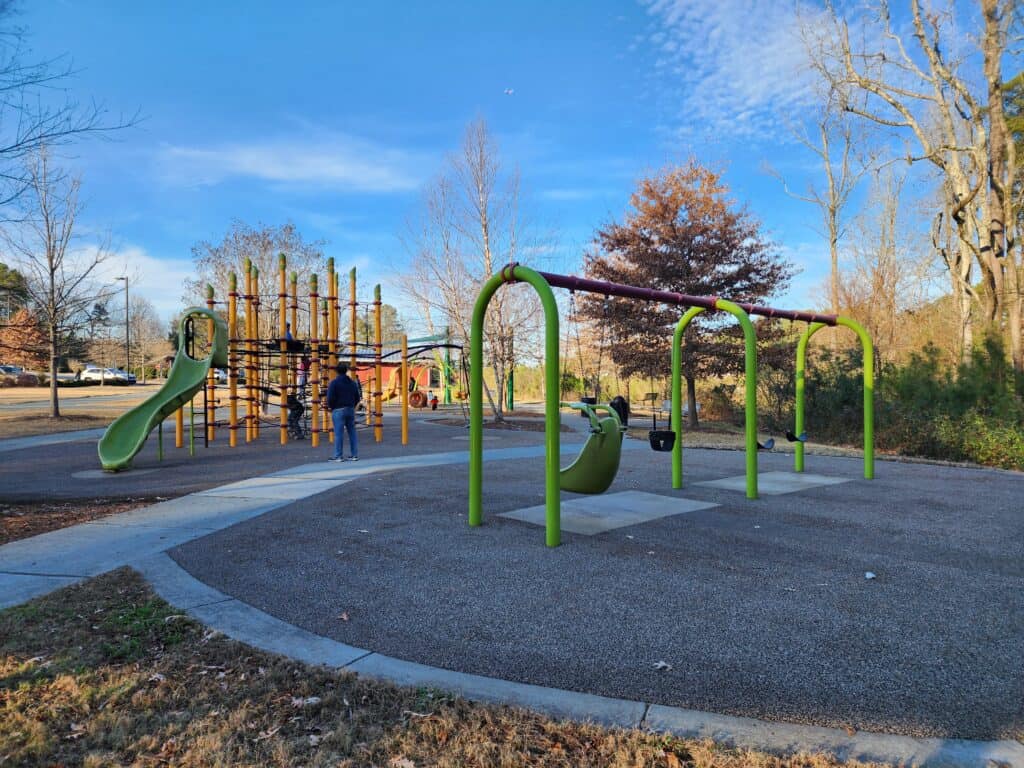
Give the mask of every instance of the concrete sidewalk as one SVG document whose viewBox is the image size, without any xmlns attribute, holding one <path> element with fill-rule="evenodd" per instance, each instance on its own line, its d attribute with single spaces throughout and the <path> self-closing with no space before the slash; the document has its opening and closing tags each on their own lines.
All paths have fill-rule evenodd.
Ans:
<svg viewBox="0 0 1024 768">
<path fill-rule="evenodd" d="M 53 433 L 19 438 L 11 438 L 0 440 L 0 452 L 16 451 L 43 446 L 92 440 L 98 440 L 105 433 L 105 428 L 94 428 L 92 429 Z"/>
</svg>

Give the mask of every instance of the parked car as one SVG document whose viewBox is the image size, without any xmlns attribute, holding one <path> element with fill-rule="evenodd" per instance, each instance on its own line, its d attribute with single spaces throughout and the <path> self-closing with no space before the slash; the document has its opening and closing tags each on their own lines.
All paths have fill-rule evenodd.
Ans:
<svg viewBox="0 0 1024 768">
<path fill-rule="evenodd" d="M 22 367 L 13 365 L 0 365 L 0 375 L 5 375 L 16 376 L 25 372 Z"/>
<path fill-rule="evenodd" d="M 90 365 L 85 368 L 81 374 L 80 379 L 84 381 L 93 381 L 104 382 L 114 384 L 130 384 L 134 378 L 124 372 L 117 369 L 109 368 L 102 368 Z"/>
</svg>

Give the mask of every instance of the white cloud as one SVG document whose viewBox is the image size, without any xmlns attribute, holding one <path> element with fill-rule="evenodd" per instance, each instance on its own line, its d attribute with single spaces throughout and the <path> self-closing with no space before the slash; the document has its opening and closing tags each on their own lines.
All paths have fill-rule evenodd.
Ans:
<svg viewBox="0 0 1024 768">
<path fill-rule="evenodd" d="M 386 147 L 364 139 L 345 134 L 316 132 L 312 135 L 296 138 L 258 139 L 246 142 L 232 142 L 199 147 L 166 145 L 158 153 L 158 163 L 166 182 L 191 186 L 213 185 L 232 178 L 252 178 L 289 185 L 300 184 L 353 192 L 400 192 L 415 189 L 421 182 L 423 162 L 418 156 L 404 150 Z"/>
<path fill-rule="evenodd" d="M 130 278 L 129 293 L 148 299 L 153 305 L 163 323 L 176 317 L 183 308 L 182 299 L 185 292 L 185 281 L 194 278 L 194 269 L 191 259 L 187 257 L 157 257 L 138 246 L 130 245 L 117 248 L 97 269 L 97 278 L 99 282 L 110 285 L 114 291 L 123 290 L 123 284 L 114 282 L 116 277 L 126 275 Z"/>
<path fill-rule="evenodd" d="M 710 136 L 772 137 L 780 114 L 799 110 L 810 102 L 812 82 L 807 59 L 799 34 L 798 11 L 794 0 L 644 0 L 654 28 L 645 44 L 655 59 L 655 75 L 667 87 L 672 130 L 684 133 L 706 133 Z"/>
</svg>

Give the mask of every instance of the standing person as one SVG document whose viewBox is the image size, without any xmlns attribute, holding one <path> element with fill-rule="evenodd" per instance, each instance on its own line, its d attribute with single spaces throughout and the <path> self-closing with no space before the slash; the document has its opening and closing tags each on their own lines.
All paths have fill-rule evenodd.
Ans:
<svg viewBox="0 0 1024 768">
<path fill-rule="evenodd" d="M 348 375 L 348 364 L 343 362 L 336 366 L 337 375 L 330 383 L 327 394 L 327 407 L 331 414 L 335 437 L 334 455 L 328 460 L 333 461 L 343 461 L 343 430 L 347 430 L 349 438 L 350 456 L 352 461 L 358 461 L 358 445 L 355 424 L 355 409 L 360 400 L 360 387 Z"/>
<path fill-rule="evenodd" d="M 308 377 L 311 361 L 308 355 L 303 354 L 298 365 L 298 385 L 300 392 L 300 398 L 305 399 Z"/>
</svg>

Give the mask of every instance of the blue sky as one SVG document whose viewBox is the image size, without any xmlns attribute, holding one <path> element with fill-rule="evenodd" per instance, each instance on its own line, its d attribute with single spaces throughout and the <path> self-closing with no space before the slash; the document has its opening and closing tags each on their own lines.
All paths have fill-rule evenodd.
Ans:
<svg viewBox="0 0 1024 768">
<path fill-rule="evenodd" d="M 779 182 L 762 171 L 768 160 L 800 186 L 812 160 L 789 141 L 778 115 L 799 114 L 806 99 L 792 40 L 784 30 L 793 10 L 787 0 L 656 0 L 650 4 L 608 0 L 396 3 L 216 3 L 62 2 L 39 0 L 25 6 L 22 18 L 39 58 L 68 53 L 79 71 L 70 84 L 76 98 L 101 100 L 114 112 L 141 110 L 145 121 L 107 141 L 87 140 L 72 149 L 88 204 L 83 224 L 112 232 L 119 266 L 127 260 L 143 275 L 139 288 L 166 318 L 180 305 L 180 282 L 190 273 L 190 247 L 199 240 L 219 240 L 234 217 L 252 223 L 294 221 L 307 238 L 328 240 L 325 254 L 387 284 L 408 259 L 398 237 L 423 187 L 458 143 L 467 121 L 482 115 L 495 134 L 506 163 L 518 165 L 533 216 L 556 233 L 560 254 L 569 269 L 597 226 L 623 213 L 635 181 L 644 172 L 691 155 L 724 168 L 735 197 L 748 205 L 801 272 L 781 304 L 809 306 L 827 266 L 813 208 L 783 195 Z"/>
</svg>

